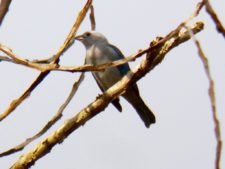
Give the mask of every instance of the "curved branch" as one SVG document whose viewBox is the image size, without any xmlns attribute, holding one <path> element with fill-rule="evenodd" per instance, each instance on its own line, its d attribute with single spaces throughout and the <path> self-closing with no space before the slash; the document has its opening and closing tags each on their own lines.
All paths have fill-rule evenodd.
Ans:
<svg viewBox="0 0 225 169">
<path fill-rule="evenodd" d="M 142 61 L 138 67 L 130 72 L 123 78 L 117 83 L 110 88 L 104 93 L 98 97 L 95 101 L 90 104 L 85 108 L 78 113 L 78 114 L 64 122 L 62 126 L 49 136 L 37 144 L 35 148 L 21 156 L 19 160 L 10 168 L 15 169 L 19 168 L 23 169 L 28 168 L 33 165 L 36 161 L 51 151 L 51 150 L 56 144 L 60 143 L 75 130 L 77 129 L 90 119 L 99 113 L 106 108 L 106 107 L 112 100 L 116 98 L 120 95 L 131 85 L 140 79 L 144 76 L 157 65 L 162 61 L 166 53 L 168 53 L 171 49 L 185 41 L 186 41 L 191 37 L 187 31 L 180 34 L 178 31 L 177 37 L 170 38 L 165 42 L 159 45 L 158 46 L 159 42 L 154 42 L 154 46 L 157 46 L 150 50 L 147 55 Z M 192 31 L 197 33 L 203 29 L 203 24 L 199 23 L 194 26 Z"/>
<path fill-rule="evenodd" d="M 222 153 L 222 137 L 221 132 L 220 121 L 218 117 L 216 105 L 216 98 L 214 81 L 211 73 L 209 64 L 208 59 L 202 49 L 201 45 L 199 41 L 194 35 L 190 29 L 188 28 L 189 31 L 197 47 L 199 56 L 203 64 L 205 72 L 209 82 L 209 91 L 208 89 L 210 99 L 212 112 L 213 120 L 215 126 L 215 130 L 214 130 L 217 143 L 216 148 L 215 168 L 216 169 L 220 169 L 220 164 Z"/>
<path fill-rule="evenodd" d="M 78 79 L 73 85 L 68 97 L 67 98 L 63 104 L 60 107 L 58 111 L 54 117 L 49 121 L 48 122 L 40 131 L 31 137 L 28 138 L 24 141 L 16 146 L 5 151 L 0 153 L 0 157 L 6 156 L 22 150 L 23 150 L 25 146 L 26 146 L 33 141 L 41 136 L 54 124 L 61 118 L 63 114 L 62 114 L 64 110 L 70 102 L 74 96 L 77 90 L 84 78 L 84 73 L 82 73 Z"/>
<path fill-rule="evenodd" d="M 54 56 L 54 57 L 52 60 L 51 64 L 57 64 L 59 61 L 60 56 L 67 50 L 69 46 L 71 41 L 75 35 L 79 27 L 86 15 L 90 6 L 91 6 L 92 2 L 92 0 L 88 0 L 83 8 L 79 13 L 77 18 L 70 32 L 62 46 L 60 48 Z M 24 93 L 18 98 L 10 103 L 9 107 L 6 110 L 6 111 L 1 114 L 0 115 L 0 121 L 7 117 L 12 111 L 16 109 L 18 105 L 24 101 L 32 92 L 43 80 L 49 73 L 51 71 L 42 71 L 36 79 Z M 10 52 L 10 50 L 6 48 L 6 52 Z M 19 59 L 17 58 L 13 58 L 14 57 L 16 56 L 12 55 L 12 58 L 15 59 Z M 1 44 L 0 46 L 0 49 L 4 49 L 4 47 L 2 48 Z M 24 61 L 26 60 L 22 59 L 24 63 Z"/>
</svg>

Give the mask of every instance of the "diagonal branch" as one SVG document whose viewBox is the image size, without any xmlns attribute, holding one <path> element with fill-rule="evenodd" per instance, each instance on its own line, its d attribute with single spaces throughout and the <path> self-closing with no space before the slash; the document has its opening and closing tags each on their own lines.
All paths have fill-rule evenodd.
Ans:
<svg viewBox="0 0 225 169">
<path fill-rule="evenodd" d="M 56 144 L 60 143 L 75 130 L 77 129 L 90 119 L 92 118 L 106 108 L 106 107 L 112 100 L 116 98 L 120 95 L 131 85 L 142 78 L 144 76 L 152 69 L 162 61 L 165 56 L 165 54 L 169 52 L 173 47 L 177 46 L 183 42 L 189 40 L 190 36 L 186 30 L 185 32 L 177 34 L 179 36 L 168 39 L 165 43 L 158 45 L 158 42 L 154 42 L 154 45 L 159 47 L 154 47 L 153 50 L 150 50 L 147 55 L 142 61 L 138 67 L 130 72 L 123 78 L 117 83 L 110 88 L 104 93 L 98 97 L 95 101 L 90 104 L 76 115 L 69 119 L 65 121 L 63 125 L 53 133 L 45 139 L 38 143 L 35 148 L 20 157 L 20 159 L 10 168 L 13 169 L 19 168 L 23 169 L 28 168 L 33 165 L 36 161 L 51 151 L 51 150 Z M 192 31 L 196 33 L 203 29 L 203 24 L 196 24 Z"/>
<path fill-rule="evenodd" d="M 37 61 L 30 61 L 21 57 L 18 56 L 12 52 L 13 51 L 9 48 L 0 44 L 0 50 L 9 56 L 10 57 L 0 56 L 0 58 L 1 60 L 14 63 L 17 64 L 19 64 L 27 67 L 36 69 L 42 72 L 53 71 L 51 70 L 56 71 L 77 72 L 96 71 L 104 71 L 106 68 L 118 66 L 126 63 L 131 61 L 135 61 L 135 59 L 141 56 L 146 53 L 150 50 L 150 47 L 146 49 L 142 50 L 138 50 L 140 51 L 136 54 L 130 56 L 123 59 L 118 60 L 113 62 L 110 62 L 102 64 L 96 66 L 92 65 L 72 66 L 61 66 L 55 63 L 51 63 L 45 64 L 41 63 L 39 59 L 38 63 Z"/>
<path fill-rule="evenodd" d="M 92 0 L 88 0 L 82 10 L 80 11 L 78 16 L 69 34 L 63 44 L 59 49 L 55 55 L 53 56 L 52 63 L 57 63 L 59 62 L 59 58 L 69 47 L 73 44 L 75 40 L 74 38 L 78 29 L 80 26 L 88 11 L 92 4 Z"/>
<path fill-rule="evenodd" d="M 204 0 L 205 4 L 206 10 L 214 22 L 216 26 L 218 32 L 222 34 L 225 39 L 225 29 L 222 24 L 213 8 L 212 7 L 209 1 L 210 0 Z"/>
<path fill-rule="evenodd" d="M 53 60 L 54 56 L 52 58 L 43 60 L 38 60 L 30 61 L 17 56 L 10 50 L 5 47 L 6 49 L 3 48 L 2 50 L 12 58 L 17 61 L 16 63 L 22 64 L 22 65 L 37 69 L 44 72 L 47 71 L 53 70 L 58 71 L 79 72 L 92 71 L 102 71 L 106 69 L 106 68 L 118 66 L 134 60 L 139 57 L 151 50 L 152 50 L 172 37 L 176 37 L 177 35 L 184 26 L 191 20 L 198 15 L 204 4 L 204 0 L 202 0 L 202 1 L 198 3 L 193 13 L 187 20 L 183 22 L 174 30 L 169 33 L 166 37 L 161 39 L 157 44 L 157 46 L 152 46 L 146 49 L 140 51 L 136 54 L 130 56 L 126 58 L 112 62 L 107 63 L 98 65 L 99 66 L 87 65 L 77 66 L 75 67 L 61 66 L 56 63 L 52 62 L 50 64 L 46 64 Z M 94 9 L 92 5 L 90 8 L 91 9 L 90 18 L 92 30 L 94 30 L 96 26 L 94 14 Z M 65 50 L 71 46 L 74 42 L 74 39 L 71 35 L 71 43 L 68 43 L 68 47 Z M 1 46 L 0 45 L 0 49 L 1 51 Z"/>
<path fill-rule="evenodd" d="M 203 64 L 205 72 L 209 82 L 209 91 L 208 89 L 210 99 L 212 112 L 214 124 L 215 126 L 215 134 L 217 143 L 216 150 L 215 168 L 216 169 L 220 169 L 220 164 L 222 152 L 222 140 L 221 131 L 220 122 L 218 118 L 216 104 L 215 87 L 213 78 L 211 73 L 210 68 L 207 57 L 206 56 L 202 49 L 201 45 L 199 41 L 194 35 L 191 30 L 187 27 L 187 28 L 195 43 L 197 47 L 199 56 Z"/>
<path fill-rule="evenodd" d="M 70 92 L 69 95 L 65 101 L 60 107 L 57 113 L 42 129 L 37 133 L 33 136 L 26 139 L 26 140 L 14 147 L 1 153 L 0 152 L 0 157 L 4 156 L 9 155 L 22 150 L 30 143 L 41 136 L 42 135 L 54 124 L 62 117 L 62 114 L 65 109 L 70 102 L 74 96 L 84 78 L 84 73 L 81 73 L 81 74 L 77 81 L 74 83 Z M 90 19 L 92 27 L 91 29 L 93 30 L 95 29 L 95 25 L 94 8 L 92 4 L 91 6 Z M 11 61 L 12 63 L 12 59 L 7 58 L 9 57 L 0 56 L 0 59 L 3 59 L 7 61 Z M 10 54 L 13 55 L 14 60 L 19 58 L 14 54 Z M 25 61 L 27 61 L 26 59 Z"/>
<path fill-rule="evenodd" d="M 51 63 L 58 63 L 59 61 L 59 57 L 65 52 L 69 45 L 71 40 L 75 35 L 80 25 L 85 17 L 88 10 L 92 3 L 92 0 L 88 0 L 84 7 L 80 12 L 70 32 L 65 41 L 58 51 L 54 56 Z M 43 71 L 45 72 L 41 72 L 36 79 L 24 93 L 18 98 L 10 103 L 9 107 L 1 114 L 0 115 L 0 121 L 7 117 L 12 111 L 16 109 L 16 107 L 22 103 L 32 92 L 43 80 L 50 72 L 51 71 Z"/>
<path fill-rule="evenodd" d="M 11 1 L 12 0 L 1 0 L 0 3 L 0 27 L 6 14 L 10 5 Z"/>
<path fill-rule="evenodd" d="M 8 116 L 11 112 L 15 110 L 17 106 L 21 104 L 31 93 L 39 84 L 48 74 L 48 72 L 44 73 L 40 73 L 38 76 L 32 83 L 25 91 L 20 97 L 12 101 L 6 110 L 1 114 L 0 115 L 0 121 L 1 121 Z"/>
<path fill-rule="evenodd" d="M 12 50 L 8 47 L 7 47 L 4 45 L 0 44 L 0 51 L 4 52 L 7 56 L 11 58 L 11 60 L 7 60 L 4 58 L 1 59 L 12 62 L 16 64 L 18 64 L 26 66 L 32 68 L 34 68 L 40 71 L 44 72 L 47 69 L 44 67 L 48 66 L 46 67 L 52 67 L 50 66 L 54 64 L 53 63 L 47 64 L 49 65 L 44 64 L 40 64 L 33 62 L 32 62 L 28 60 L 18 56 L 12 52 Z M 56 65 L 55 67 L 57 67 Z"/>
<path fill-rule="evenodd" d="M 139 52 L 123 59 L 118 60 L 111 62 L 106 63 L 97 65 L 98 66 L 91 65 L 73 66 L 72 67 L 68 66 L 61 66 L 57 64 L 49 63 L 51 64 L 40 64 L 34 63 L 33 65 L 35 66 L 31 66 L 32 64 L 33 63 L 25 59 L 20 59 L 27 63 L 23 64 L 21 61 L 19 62 L 26 66 L 36 68 L 44 72 L 47 71 L 53 71 L 51 70 L 57 71 L 76 72 L 96 71 L 103 71 L 107 68 L 111 67 L 115 67 L 126 63 L 131 61 L 135 61 L 135 59 L 139 58 L 139 57 L 153 49 L 156 48 L 165 42 L 169 39 L 177 36 L 179 32 L 183 27 L 186 23 L 187 22 L 182 22 L 179 26 L 164 38 L 160 39 L 156 46 L 154 45 L 142 50 L 139 50 Z M 18 61 L 19 57 L 18 57 L 10 51 L 8 49 L 8 55 L 13 55 L 13 57 L 17 58 Z M 1 51 L 1 47 L 0 49 Z"/>
<path fill-rule="evenodd" d="M 10 58 L 6 56 L 0 56 L 0 62 L 3 61 L 5 61 L 15 63 L 15 61 Z"/>
<path fill-rule="evenodd" d="M 33 136 L 26 139 L 26 140 L 14 147 L 1 153 L 0 152 L 0 157 L 1 157 L 12 154 L 19 151 L 23 150 L 25 146 L 26 146 L 33 141 L 41 136 L 54 124 L 61 118 L 63 114 L 62 114 L 64 110 L 70 102 L 74 96 L 77 90 L 84 78 L 84 73 L 82 73 L 79 78 L 73 85 L 68 97 L 67 98 L 63 104 L 60 107 L 56 115 L 49 121 L 48 122 L 40 131 Z"/>
<path fill-rule="evenodd" d="M 94 7 L 95 6 L 91 5 L 90 10 L 90 16 L 89 16 L 91 23 L 91 30 L 94 30 L 92 31 L 96 30 L 96 24 L 94 12 Z"/>
</svg>

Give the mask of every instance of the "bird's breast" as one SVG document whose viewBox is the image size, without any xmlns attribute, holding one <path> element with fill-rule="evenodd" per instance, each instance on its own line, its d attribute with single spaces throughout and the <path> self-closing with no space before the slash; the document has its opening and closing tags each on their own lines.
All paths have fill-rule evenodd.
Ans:
<svg viewBox="0 0 225 169">
<path fill-rule="evenodd" d="M 91 48 L 87 50 L 86 57 L 86 63 L 89 64 L 97 65 L 100 64 L 105 63 L 109 60 L 107 60 L 107 56 L 104 55 L 104 52 L 97 47 L 94 46 L 92 47 Z"/>
<path fill-rule="evenodd" d="M 105 90 L 112 86 L 113 85 L 122 78 L 122 76 L 117 67 L 110 67 L 112 68 L 108 68 L 103 71 L 98 71 L 92 72 L 98 82 L 104 89 Z M 98 65 L 110 62 L 112 62 L 110 55 L 112 55 L 113 54 L 108 51 L 98 47 L 91 47 L 88 51 L 87 49 L 86 58 L 86 63 L 89 64 Z"/>
<path fill-rule="evenodd" d="M 96 71 L 94 72 L 93 73 L 94 76 L 97 77 L 98 81 L 105 90 L 107 90 L 109 88 L 122 78 L 121 74 L 120 73 L 117 68 L 107 68 L 106 70 L 99 72 Z"/>
</svg>

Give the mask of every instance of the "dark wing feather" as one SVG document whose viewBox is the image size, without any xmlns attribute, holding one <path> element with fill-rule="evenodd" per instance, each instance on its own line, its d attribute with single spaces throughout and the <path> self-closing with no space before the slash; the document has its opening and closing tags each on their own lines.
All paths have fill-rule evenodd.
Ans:
<svg viewBox="0 0 225 169">
<path fill-rule="evenodd" d="M 115 56 L 112 58 L 113 61 L 125 58 L 121 51 L 115 46 L 110 44 L 108 45 L 115 51 L 117 55 L 113 55 Z M 118 68 L 120 71 L 121 75 L 123 75 L 123 76 L 127 74 L 130 70 L 128 63 L 118 66 Z"/>
<path fill-rule="evenodd" d="M 119 98 L 117 98 L 113 100 L 112 103 L 117 109 L 119 112 L 122 112 L 122 107 L 119 102 Z M 98 76 L 97 78 L 93 73 L 93 78 L 94 76 L 95 80 L 97 83 L 102 92 L 106 91 L 104 89 L 99 82 L 98 78 L 97 80 Z"/>
<path fill-rule="evenodd" d="M 124 76 L 125 75 L 130 71 L 130 68 L 127 62 L 126 64 L 125 64 L 118 66 L 119 69 L 121 74 Z M 113 60 L 117 60 L 125 58 L 121 51 L 115 46 L 110 44 L 109 45 L 117 54 L 117 58 Z M 139 96 L 139 92 L 138 87 L 135 83 L 131 88 L 130 86 L 130 90 L 134 90 Z"/>
</svg>

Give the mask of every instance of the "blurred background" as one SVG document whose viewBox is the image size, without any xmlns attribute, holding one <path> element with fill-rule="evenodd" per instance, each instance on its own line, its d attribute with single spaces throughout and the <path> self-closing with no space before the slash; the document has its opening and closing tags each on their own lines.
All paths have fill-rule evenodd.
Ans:
<svg viewBox="0 0 225 169">
<path fill-rule="evenodd" d="M 104 111 L 73 133 L 61 144 L 54 147 L 51 152 L 39 160 L 33 167 L 34 169 L 51 168 L 59 168 L 72 169 L 76 168 L 89 169 L 99 169 L 103 168 L 112 169 L 144 169 L 148 168 L 161 169 L 188 169 L 192 168 L 207 169 L 213 169 L 214 165 L 216 145 L 212 115 L 208 93 L 208 82 L 202 64 L 197 53 L 197 49 L 192 40 L 177 47 L 167 54 L 164 61 L 146 76 L 138 82 L 139 87 L 142 97 L 150 108 L 155 112 L 157 123 L 147 130 L 133 108 L 124 99 L 120 99 L 124 112 L 120 113 L 110 104 Z M 127 0 L 101 1 L 95 0 L 93 4 L 95 10 L 96 30 L 104 34 L 111 43 L 119 47 L 126 57 L 140 50 L 148 47 L 149 43 L 157 36 L 164 36 L 192 14 L 198 1 L 197 0 L 181 1 L 177 0 L 163 1 L 136 0 L 132 1 Z M 21 0 L 12 2 L 9 10 L 0 29 L 0 43 L 10 47 L 16 55 L 29 59 L 40 59 L 47 58 L 53 55 L 61 45 L 69 32 L 80 10 L 84 6 L 85 1 L 56 0 L 36 1 Z M 16 145 L 37 132 L 57 111 L 68 95 L 74 81 L 79 77 L 78 73 L 55 72 L 50 74 L 35 90 L 28 99 L 24 102 L 8 117 L 0 123 L 0 148 L 1 152 Z M 222 136 L 225 141 L 225 120 L 225 77 L 224 38 L 216 31 L 215 26 L 208 14 L 202 9 L 199 16 L 191 22 L 200 21 L 205 22 L 205 29 L 197 35 L 204 51 L 209 60 L 213 77 L 215 81 L 218 117 L 221 121 Z M 10 63 L 0 62 L 0 113 L 4 112 L 12 100 L 18 97 L 34 80 L 38 74 L 38 71 Z M 62 119 L 50 130 L 39 139 L 30 144 L 24 151 L 5 157 L 0 158 L 0 168 L 4 169 L 8 168 L 18 159 L 21 154 L 26 152 L 32 148 L 42 139 L 46 137 L 61 125 L 66 120 L 78 112 L 96 98 L 100 91 L 90 73 L 86 73 L 85 79 L 71 103 L 65 111 Z M 82 44 L 76 42 L 61 58 L 60 64 L 67 66 L 76 66 L 84 64 L 85 50 Z M 220 0 L 211 2 L 221 21 L 225 24 L 225 14 L 224 9 L 225 1 Z M 78 34 L 91 29 L 88 15 L 79 29 Z M 141 58 L 134 62 L 130 63 L 133 68 L 139 63 Z M 221 162 L 221 168 L 225 167 L 224 153 Z"/>
</svg>

